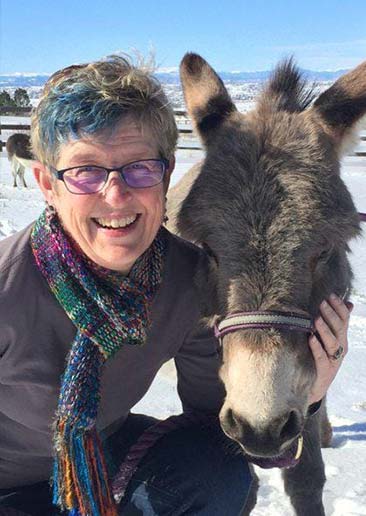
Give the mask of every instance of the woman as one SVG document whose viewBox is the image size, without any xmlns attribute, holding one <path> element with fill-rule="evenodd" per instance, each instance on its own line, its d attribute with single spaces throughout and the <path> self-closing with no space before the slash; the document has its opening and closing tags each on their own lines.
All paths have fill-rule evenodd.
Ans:
<svg viewBox="0 0 366 516">
<path fill-rule="evenodd" d="M 129 416 L 130 409 L 145 394 L 161 365 L 174 356 L 178 374 L 178 390 L 185 411 L 217 413 L 225 395 L 218 379 L 216 344 L 211 332 L 199 327 L 199 295 L 192 279 L 205 258 L 203 251 L 164 230 L 165 197 L 173 169 L 177 134 L 173 113 L 159 83 L 145 70 L 118 56 L 98 62 L 66 68 L 51 76 L 32 118 L 32 149 L 38 160 L 33 170 L 48 206 L 36 223 L 0 243 L 1 310 L 0 355 L 0 505 L 35 515 L 58 514 L 65 508 L 72 514 L 117 514 L 109 482 L 128 447 L 153 420 Z M 225 451 L 225 438 L 217 431 L 196 427 L 178 431 L 162 439 L 142 462 L 130 484 L 120 509 L 123 514 L 157 514 L 238 515 L 245 505 L 251 481 L 245 457 Z M 329 328 L 337 328 L 336 339 L 347 347 L 348 308 L 338 300 L 321 308 L 326 324 L 319 323 L 319 333 L 330 356 L 335 339 Z M 319 374 L 310 400 L 317 403 L 325 394 L 341 363 L 330 359 L 318 341 L 310 341 Z M 47 480 L 53 476 L 53 499 L 60 509 L 53 508 Z"/>
</svg>

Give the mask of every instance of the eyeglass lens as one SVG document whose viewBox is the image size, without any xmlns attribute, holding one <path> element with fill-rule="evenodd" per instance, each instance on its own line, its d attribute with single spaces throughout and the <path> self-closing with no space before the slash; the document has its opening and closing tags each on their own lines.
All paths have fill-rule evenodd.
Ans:
<svg viewBox="0 0 366 516">
<path fill-rule="evenodd" d="M 132 188 L 147 188 L 158 184 L 162 181 L 165 170 L 165 164 L 163 160 L 147 160 L 143 161 L 139 161 L 128 164 L 118 169 L 127 185 Z M 69 170 L 65 171 L 63 177 L 67 187 L 73 193 L 79 193 L 84 194 L 91 193 L 95 193 L 101 190 L 106 182 L 110 172 L 102 167 L 92 166 L 85 166 L 81 167 L 75 167 Z"/>
</svg>

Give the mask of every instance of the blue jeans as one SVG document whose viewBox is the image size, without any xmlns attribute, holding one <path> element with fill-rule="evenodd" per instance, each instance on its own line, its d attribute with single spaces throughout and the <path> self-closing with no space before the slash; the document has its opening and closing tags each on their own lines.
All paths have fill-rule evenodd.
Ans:
<svg viewBox="0 0 366 516">
<path fill-rule="evenodd" d="M 191 425 L 192 427 L 175 430 L 161 438 L 142 460 L 128 486 L 126 494 L 119 507 L 119 515 L 126 516 L 239 516 L 243 511 L 252 480 L 247 462 L 235 445 L 225 437 L 219 427 Z M 35 485 L 12 490 L 10 495 L 0 491 L 0 516 L 2 506 L 15 507 L 32 516 L 40 516 L 61 515 L 57 510 L 52 509 L 51 494 L 46 482 Z M 129 448 L 146 428 L 157 421 L 153 418 L 141 415 L 131 415 L 121 429 L 106 440 L 107 457 L 111 470 L 111 474 L 115 473 Z"/>
</svg>

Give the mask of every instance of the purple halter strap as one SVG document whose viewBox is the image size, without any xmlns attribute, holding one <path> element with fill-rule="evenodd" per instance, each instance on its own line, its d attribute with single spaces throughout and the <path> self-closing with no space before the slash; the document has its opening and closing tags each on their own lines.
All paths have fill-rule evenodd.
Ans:
<svg viewBox="0 0 366 516">
<path fill-rule="evenodd" d="M 231 313 L 229 314 L 215 326 L 215 337 L 220 338 L 229 333 L 242 329 L 259 329 L 272 328 L 285 330 L 298 331 L 311 334 L 314 330 L 313 322 L 311 318 L 304 315 L 292 312 L 274 311 L 268 311 L 255 311 Z"/>
<path fill-rule="evenodd" d="M 361 221 L 364 222 L 366 222 L 366 213 L 363 213 L 359 212 L 359 216 Z"/>
</svg>

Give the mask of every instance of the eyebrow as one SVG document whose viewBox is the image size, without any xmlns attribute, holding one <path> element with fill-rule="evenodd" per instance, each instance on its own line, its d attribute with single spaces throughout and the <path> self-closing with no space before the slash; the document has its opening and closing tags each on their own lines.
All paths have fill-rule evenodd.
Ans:
<svg viewBox="0 0 366 516">
<path fill-rule="evenodd" d="M 102 167 L 111 168 L 105 165 L 105 163 L 101 163 L 99 159 L 96 159 L 93 154 L 76 154 L 71 158 L 67 168 L 71 168 L 80 166 L 93 165 Z M 148 156 L 141 158 L 140 153 L 136 153 L 136 156 L 132 155 L 124 164 L 120 164 L 116 165 L 118 168 L 127 164 L 132 163 L 136 161 L 142 161 L 148 159 L 159 159 L 161 156 L 154 157 Z"/>
<path fill-rule="evenodd" d="M 86 164 L 94 164 L 95 161 L 97 161 L 94 155 L 92 154 L 76 154 L 70 159 L 70 163 L 74 164 L 75 162 L 76 166 L 81 163 L 79 162 L 83 162 Z"/>
</svg>

